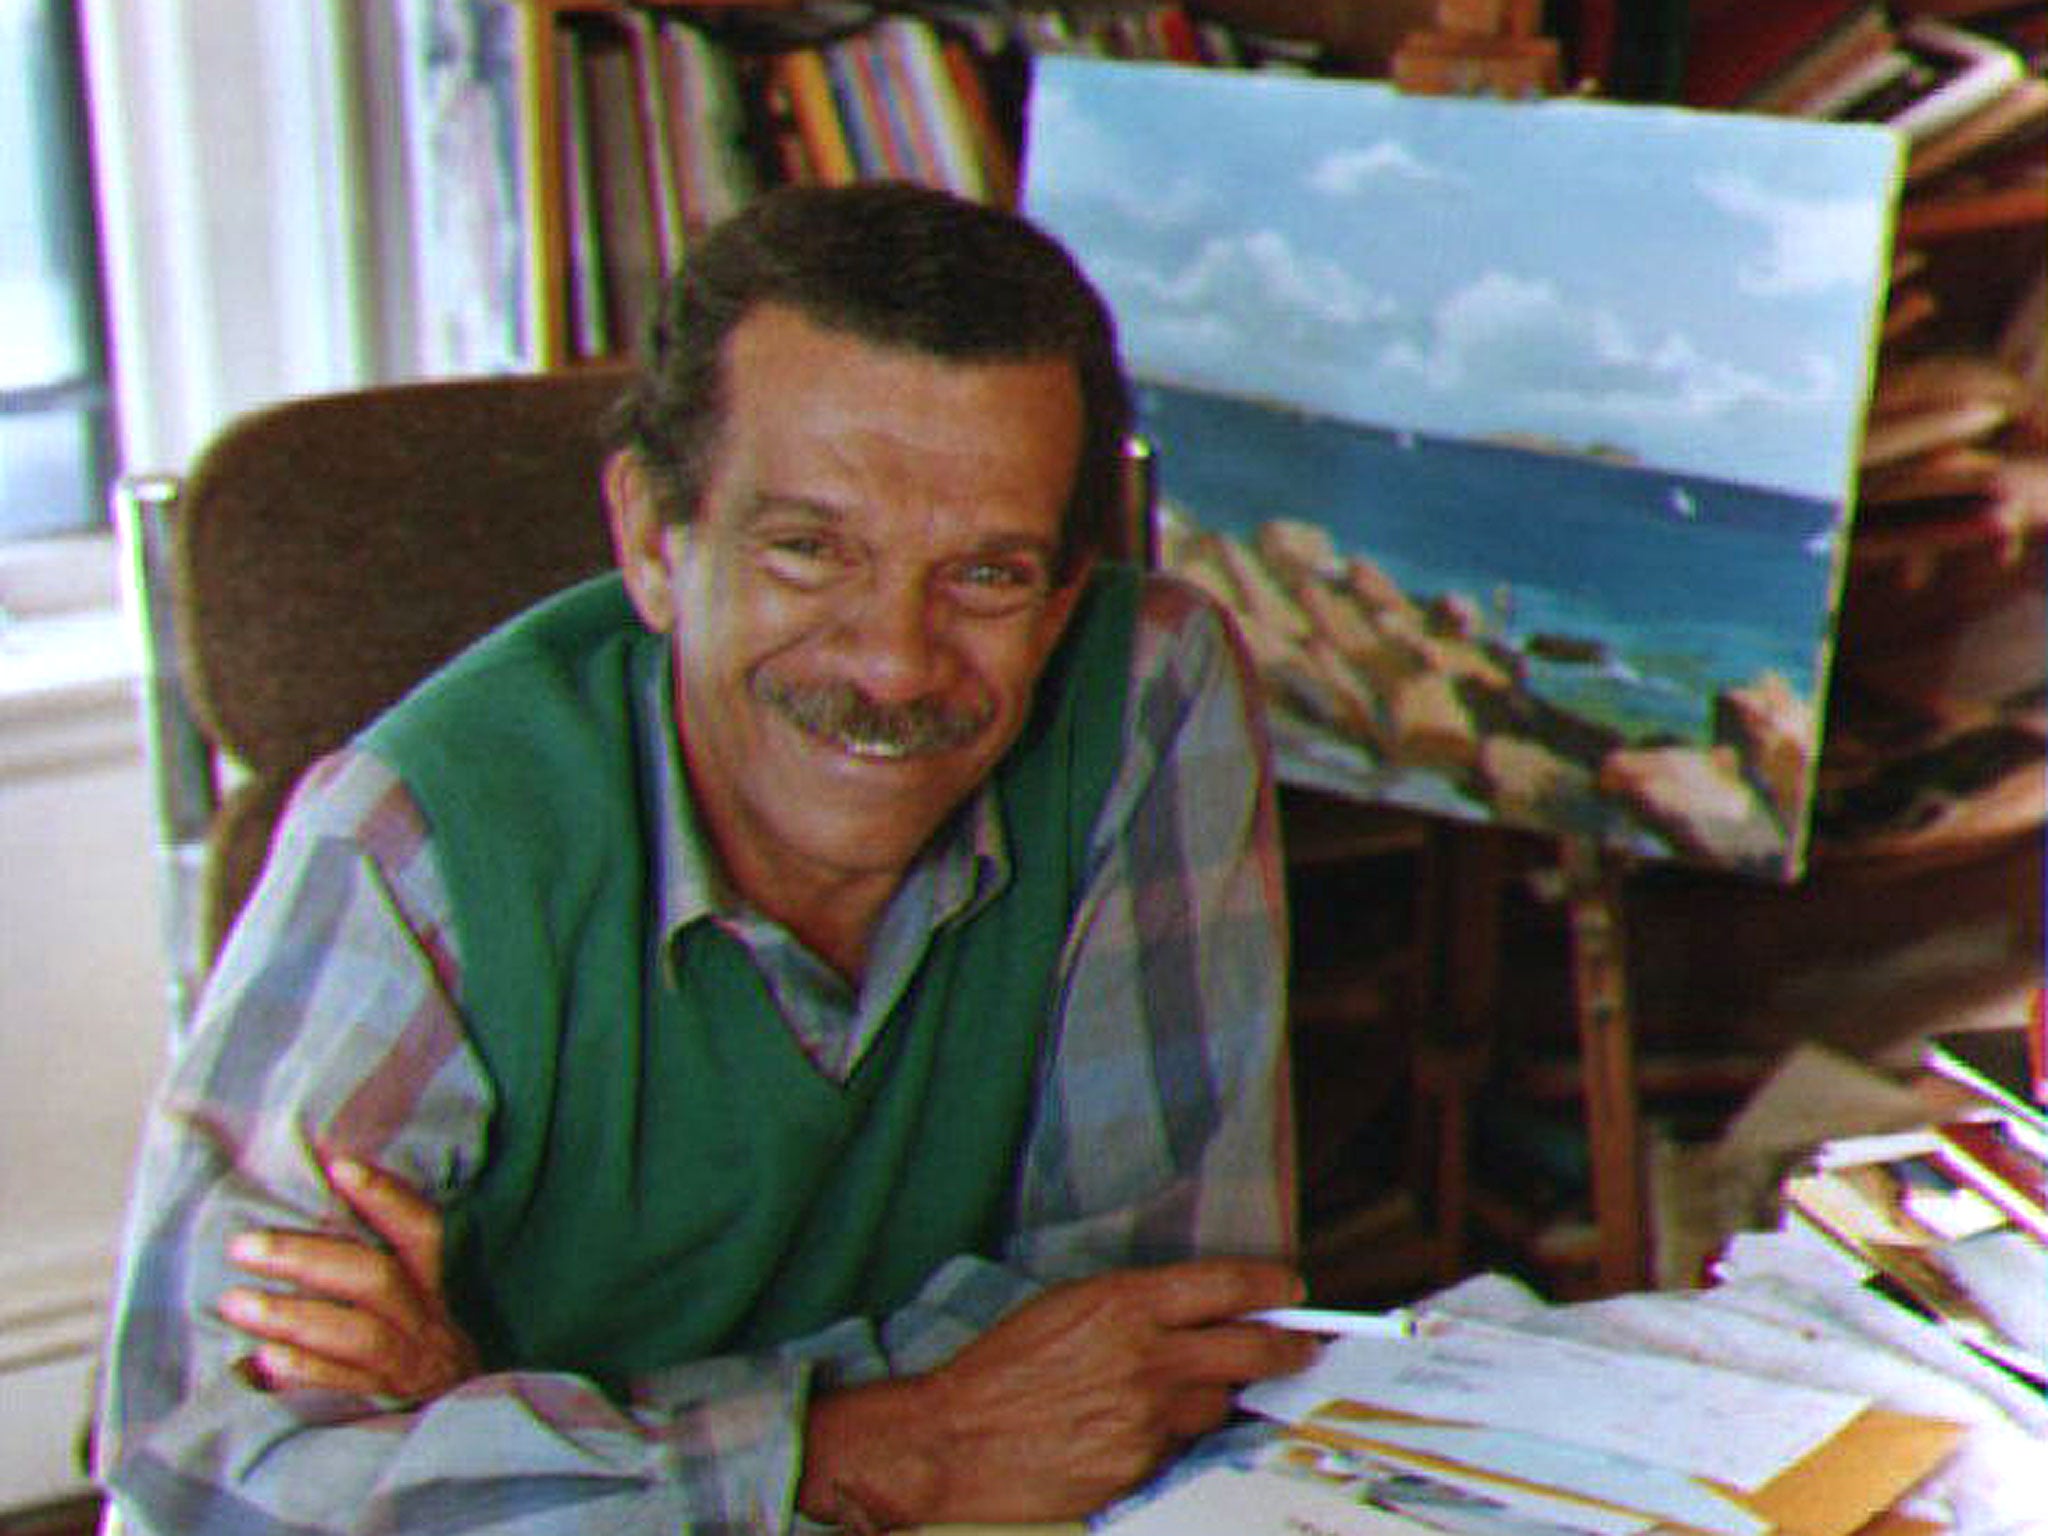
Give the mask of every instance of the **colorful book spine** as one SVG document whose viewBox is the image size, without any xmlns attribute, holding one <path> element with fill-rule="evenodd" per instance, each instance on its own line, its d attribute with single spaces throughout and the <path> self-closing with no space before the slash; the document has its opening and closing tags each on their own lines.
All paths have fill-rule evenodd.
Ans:
<svg viewBox="0 0 2048 1536">
<path fill-rule="evenodd" d="M 804 151 L 804 159 L 812 179 L 826 185 L 846 185 L 858 179 L 860 172 L 845 132 L 823 55 L 814 48 L 795 48 L 776 54 L 768 65 L 771 77 L 778 85 Z"/>
</svg>

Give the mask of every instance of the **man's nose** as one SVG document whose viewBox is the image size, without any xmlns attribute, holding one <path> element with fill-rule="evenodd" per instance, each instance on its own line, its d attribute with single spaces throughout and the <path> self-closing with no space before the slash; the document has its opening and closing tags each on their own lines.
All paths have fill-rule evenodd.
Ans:
<svg viewBox="0 0 2048 1536">
<path fill-rule="evenodd" d="M 953 680 L 953 653 L 940 607 L 922 580 L 877 578 L 851 603 L 839 626 L 839 642 L 848 667 L 848 680 L 856 683 L 877 703 L 896 704 L 932 695 Z"/>
</svg>

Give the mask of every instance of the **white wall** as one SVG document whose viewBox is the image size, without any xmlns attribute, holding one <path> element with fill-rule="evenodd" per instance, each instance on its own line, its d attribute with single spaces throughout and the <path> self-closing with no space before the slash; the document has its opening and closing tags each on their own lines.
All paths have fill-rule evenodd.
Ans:
<svg viewBox="0 0 2048 1536">
<path fill-rule="evenodd" d="M 85 1421 L 106 1287 L 141 1113 L 161 1066 L 168 1013 L 149 845 L 149 807 L 128 685 L 118 682 L 12 696 L 0 710 L 0 1426 L 0 1509 L 42 1502 L 81 1488 L 75 1443 Z"/>
<path fill-rule="evenodd" d="M 387 0 L 82 0 L 122 464 L 134 471 L 179 470 L 229 417 L 273 399 L 389 377 L 405 326 L 389 302 L 392 241 L 384 210 L 403 201 L 381 168 L 392 159 L 389 90 L 370 90 L 367 51 L 388 44 Z M 5 590 L 36 563 L 0 547 L 0 600 L 29 621 L 0 636 L 0 1513 L 80 1490 L 75 1458 L 137 1133 L 169 1026 L 148 787 L 109 541 L 77 541 L 65 557 L 100 592 L 75 613 Z"/>
</svg>

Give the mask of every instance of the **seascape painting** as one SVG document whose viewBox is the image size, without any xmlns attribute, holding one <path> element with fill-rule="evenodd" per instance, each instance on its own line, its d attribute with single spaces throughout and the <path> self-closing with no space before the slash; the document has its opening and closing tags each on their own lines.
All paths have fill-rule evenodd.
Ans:
<svg viewBox="0 0 2048 1536">
<path fill-rule="evenodd" d="M 1113 307 L 1158 466 L 1160 560 L 1233 610 L 1264 680 L 1283 778 L 1366 799 L 1597 841 L 1633 853 L 1793 879 L 1802 869 L 1855 467 L 1885 281 L 1900 150 L 1888 129 L 1565 100 L 1537 103 L 1410 97 L 1378 84 L 1077 58 L 1039 60 L 1029 104 L 1025 209 L 1074 249 Z"/>
</svg>

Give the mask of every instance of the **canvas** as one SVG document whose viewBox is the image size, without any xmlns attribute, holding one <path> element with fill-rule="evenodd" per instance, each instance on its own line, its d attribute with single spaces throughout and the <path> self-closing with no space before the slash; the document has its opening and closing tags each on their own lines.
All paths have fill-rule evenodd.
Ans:
<svg viewBox="0 0 2048 1536">
<path fill-rule="evenodd" d="M 1268 690 L 1282 777 L 1363 798 L 1595 841 L 1634 854 L 1790 878 L 1802 871 L 1860 434 L 1883 296 L 1901 150 L 1889 129 L 1569 100 L 1536 103 L 1406 96 L 1378 83 L 1057 57 L 1039 61 L 1029 102 L 1025 209 L 1072 248 L 1110 300 L 1159 462 L 1162 561 L 1220 597 L 1238 618 Z"/>
</svg>

